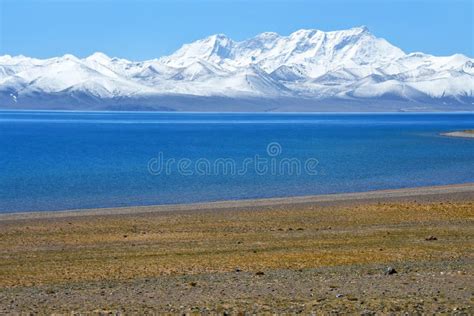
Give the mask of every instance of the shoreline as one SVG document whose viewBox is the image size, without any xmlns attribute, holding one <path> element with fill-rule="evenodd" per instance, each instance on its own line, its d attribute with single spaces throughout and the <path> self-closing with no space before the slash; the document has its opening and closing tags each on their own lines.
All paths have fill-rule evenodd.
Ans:
<svg viewBox="0 0 474 316">
<path fill-rule="evenodd" d="M 453 132 L 441 133 L 442 136 L 452 137 L 465 138 L 474 138 L 474 132 L 470 131 L 455 131 Z"/>
<path fill-rule="evenodd" d="M 244 210 L 250 208 L 261 208 L 289 206 L 305 206 L 309 205 L 330 206 L 374 203 L 379 202 L 402 202 L 416 199 L 421 201 L 425 200 L 429 202 L 447 200 L 462 200 L 474 198 L 474 182 L 470 183 L 432 186 L 359 192 L 302 196 L 255 199 L 232 200 L 211 202 L 160 205 L 120 207 L 47 211 L 0 213 L 0 222 L 4 221 L 36 219 L 47 219 L 92 216 L 127 215 L 135 215 L 147 213 L 192 213 L 202 211 L 237 210 Z"/>
</svg>

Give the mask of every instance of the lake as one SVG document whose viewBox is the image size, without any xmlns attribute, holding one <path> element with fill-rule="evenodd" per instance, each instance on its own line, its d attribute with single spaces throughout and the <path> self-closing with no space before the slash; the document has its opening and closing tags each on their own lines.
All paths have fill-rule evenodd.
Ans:
<svg viewBox="0 0 474 316">
<path fill-rule="evenodd" d="M 474 182 L 474 139 L 443 137 L 438 133 L 474 128 L 474 114 L 379 114 L 211 113 L 93 112 L 16 111 L 0 111 L 0 212 L 37 211 L 179 203 L 324 194 Z"/>
</svg>

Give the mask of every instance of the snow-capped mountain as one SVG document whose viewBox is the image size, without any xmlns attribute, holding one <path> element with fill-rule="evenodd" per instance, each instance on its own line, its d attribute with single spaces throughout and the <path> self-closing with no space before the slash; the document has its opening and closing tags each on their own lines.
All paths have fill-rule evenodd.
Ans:
<svg viewBox="0 0 474 316">
<path fill-rule="evenodd" d="M 183 46 L 172 55 L 141 62 L 109 57 L 102 53 L 96 53 L 83 59 L 70 55 L 43 60 L 21 56 L 0 56 L 0 108 L 132 109 L 266 111 L 376 110 L 474 110 L 474 60 L 464 55 L 438 57 L 421 53 L 406 53 L 383 39 L 375 37 L 364 26 L 347 30 L 327 32 L 317 30 L 299 30 L 287 36 L 266 32 L 244 41 L 237 42 L 221 34 L 211 36 Z"/>
</svg>

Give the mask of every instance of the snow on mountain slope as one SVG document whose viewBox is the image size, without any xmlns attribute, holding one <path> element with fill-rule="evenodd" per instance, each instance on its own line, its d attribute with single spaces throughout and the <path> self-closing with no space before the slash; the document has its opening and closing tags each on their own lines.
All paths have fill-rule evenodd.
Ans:
<svg viewBox="0 0 474 316">
<path fill-rule="evenodd" d="M 124 59 L 110 57 L 102 53 L 96 53 L 83 59 L 70 55 L 42 60 L 23 56 L 0 56 L 0 106 L 20 105 L 24 102 L 30 104 L 37 98 L 53 103 L 56 97 L 61 103 L 71 97 L 77 100 L 86 95 L 85 103 L 119 100 L 127 100 L 127 105 L 144 98 L 151 100 L 169 96 L 175 98 L 193 96 L 243 98 L 257 97 L 275 100 L 279 98 L 303 99 L 307 101 L 328 99 L 345 101 L 395 99 L 408 102 L 435 103 L 445 104 L 447 100 L 474 107 L 474 60 L 461 54 L 439 57 L 417 52 L 408 54 L 386 41 L 371 34 L 366 27 L 358 27 L 346 30 L 326 32 L 318 30 L 299 30 L 285 37 L 273 32 L 263 33 L 244 41 L 235 41 L 222 34 L 215 35 L 184 45 L 171 55 L 147 61 L 135 62 Z"/>
<path fill-rule="evenodd" d="M 190 44 L 186 44 L 173 54 L 173 55 L 159 59 L 161 62 L 169 66 L 176 67 L 186 67 L 200 60 L 207 61 L 214 64 L 218 64 L 223 60 L 231 57 L 234 43 L 233 41 L 222 34 L 216 34 Z"/>
<path fill-rule="evenodd" d="M 92 65 L 89 59 L 82 60 L 70 55 L 66 55 L 62 57 L 49 59 L 41 62 L 35 62 L 25 61 L 21 64 L 27 63 L 31 64 L 31 67 L 16 67 L 16 72 L 12 75 L 0 81 L 1 88 L 15 91 L 17 98 L 23 94 L 40 93 L 44 94 L 77 91 L 99 97 L 112 97 L 122 95 L 131 95 L 137 93 L 137 91 L 146 91 L 145 87 L 123 78 L 102 64 L 94 62 Z"/>
<path fill-rule="evenodd" d="M 275 33 L 263 33 L 251 39 L 240 42 L 235 42 L 223 35 L 214 35 L 202 40 L 184 46 L 175 53 L 162 59 L 165 64 L 176 66 L 185 66 L 197 59 L 206 60 L 230 68 L 234 68 L 256 64 L 268 73 L 272 72 L 282 65 L 298 65 L 305 64 L 311 77 L 321 75 L 334 67 L 364 65 L 374 62 L 383 63 L 404 56 L 403 52 L 382 39 L 378 39 L 368 32 L 367 28 L 361 27 L 342 31 L 324 32 L 316 30 L 299 30 L 287 36 L 281 36 Z"/>
<path fill-rule="evenodd" d="M 271 76 L 255 65 L 249 65 L 251 66 L 239 70 L 222 79 L 216 80 L 215 84 L 220 86 L 222 89 L 221 95 L 225 95 L 227 91 L 232 91 L 233 96 L 241 94 L 248 95 L 255 95 L 272 97 L 290 94 L 290 91 L 282 84 L 272 78 Z"/>
<path fill-rule="evenodd" d="M 284 81 L 294 81 L 303 80 L 305 77 L 305 68 L 299 65 L 283 65 L 272 71 L 270 75 L 271 75 L 273 79 Z"/>
</svg>

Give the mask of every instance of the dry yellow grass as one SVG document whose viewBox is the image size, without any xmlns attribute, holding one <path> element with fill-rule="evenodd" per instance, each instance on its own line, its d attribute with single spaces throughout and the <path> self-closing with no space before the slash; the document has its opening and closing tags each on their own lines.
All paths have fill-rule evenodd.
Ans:
<svg viewBox="0 0 474 316">
<path fill-rule="evenodd" d="M 199 212 L 170 214 L 154 213 L 126 215 L 90 216 L 67 218 L 5 221 L 0 222 L 0 287 L 25 286 L 83 281 L 92 281 L 149 277 L 167 274 L 190 274 L 233 270 L 237 267 L 251 271 L 280 268 L 297 269 L 346 264 L 380 263 L 407 260 L 433 260 L 463 257 L 472 257 L 474 234 L 474 206 L 472 202 L 450 203 L 401 203 L 381 204 L 347 207 L 320 207 L 314 206 L 278 208 L 264 210 Z M 424 240 L 431 234 L 439 239 L 433 242 Z"/>
</svg>

